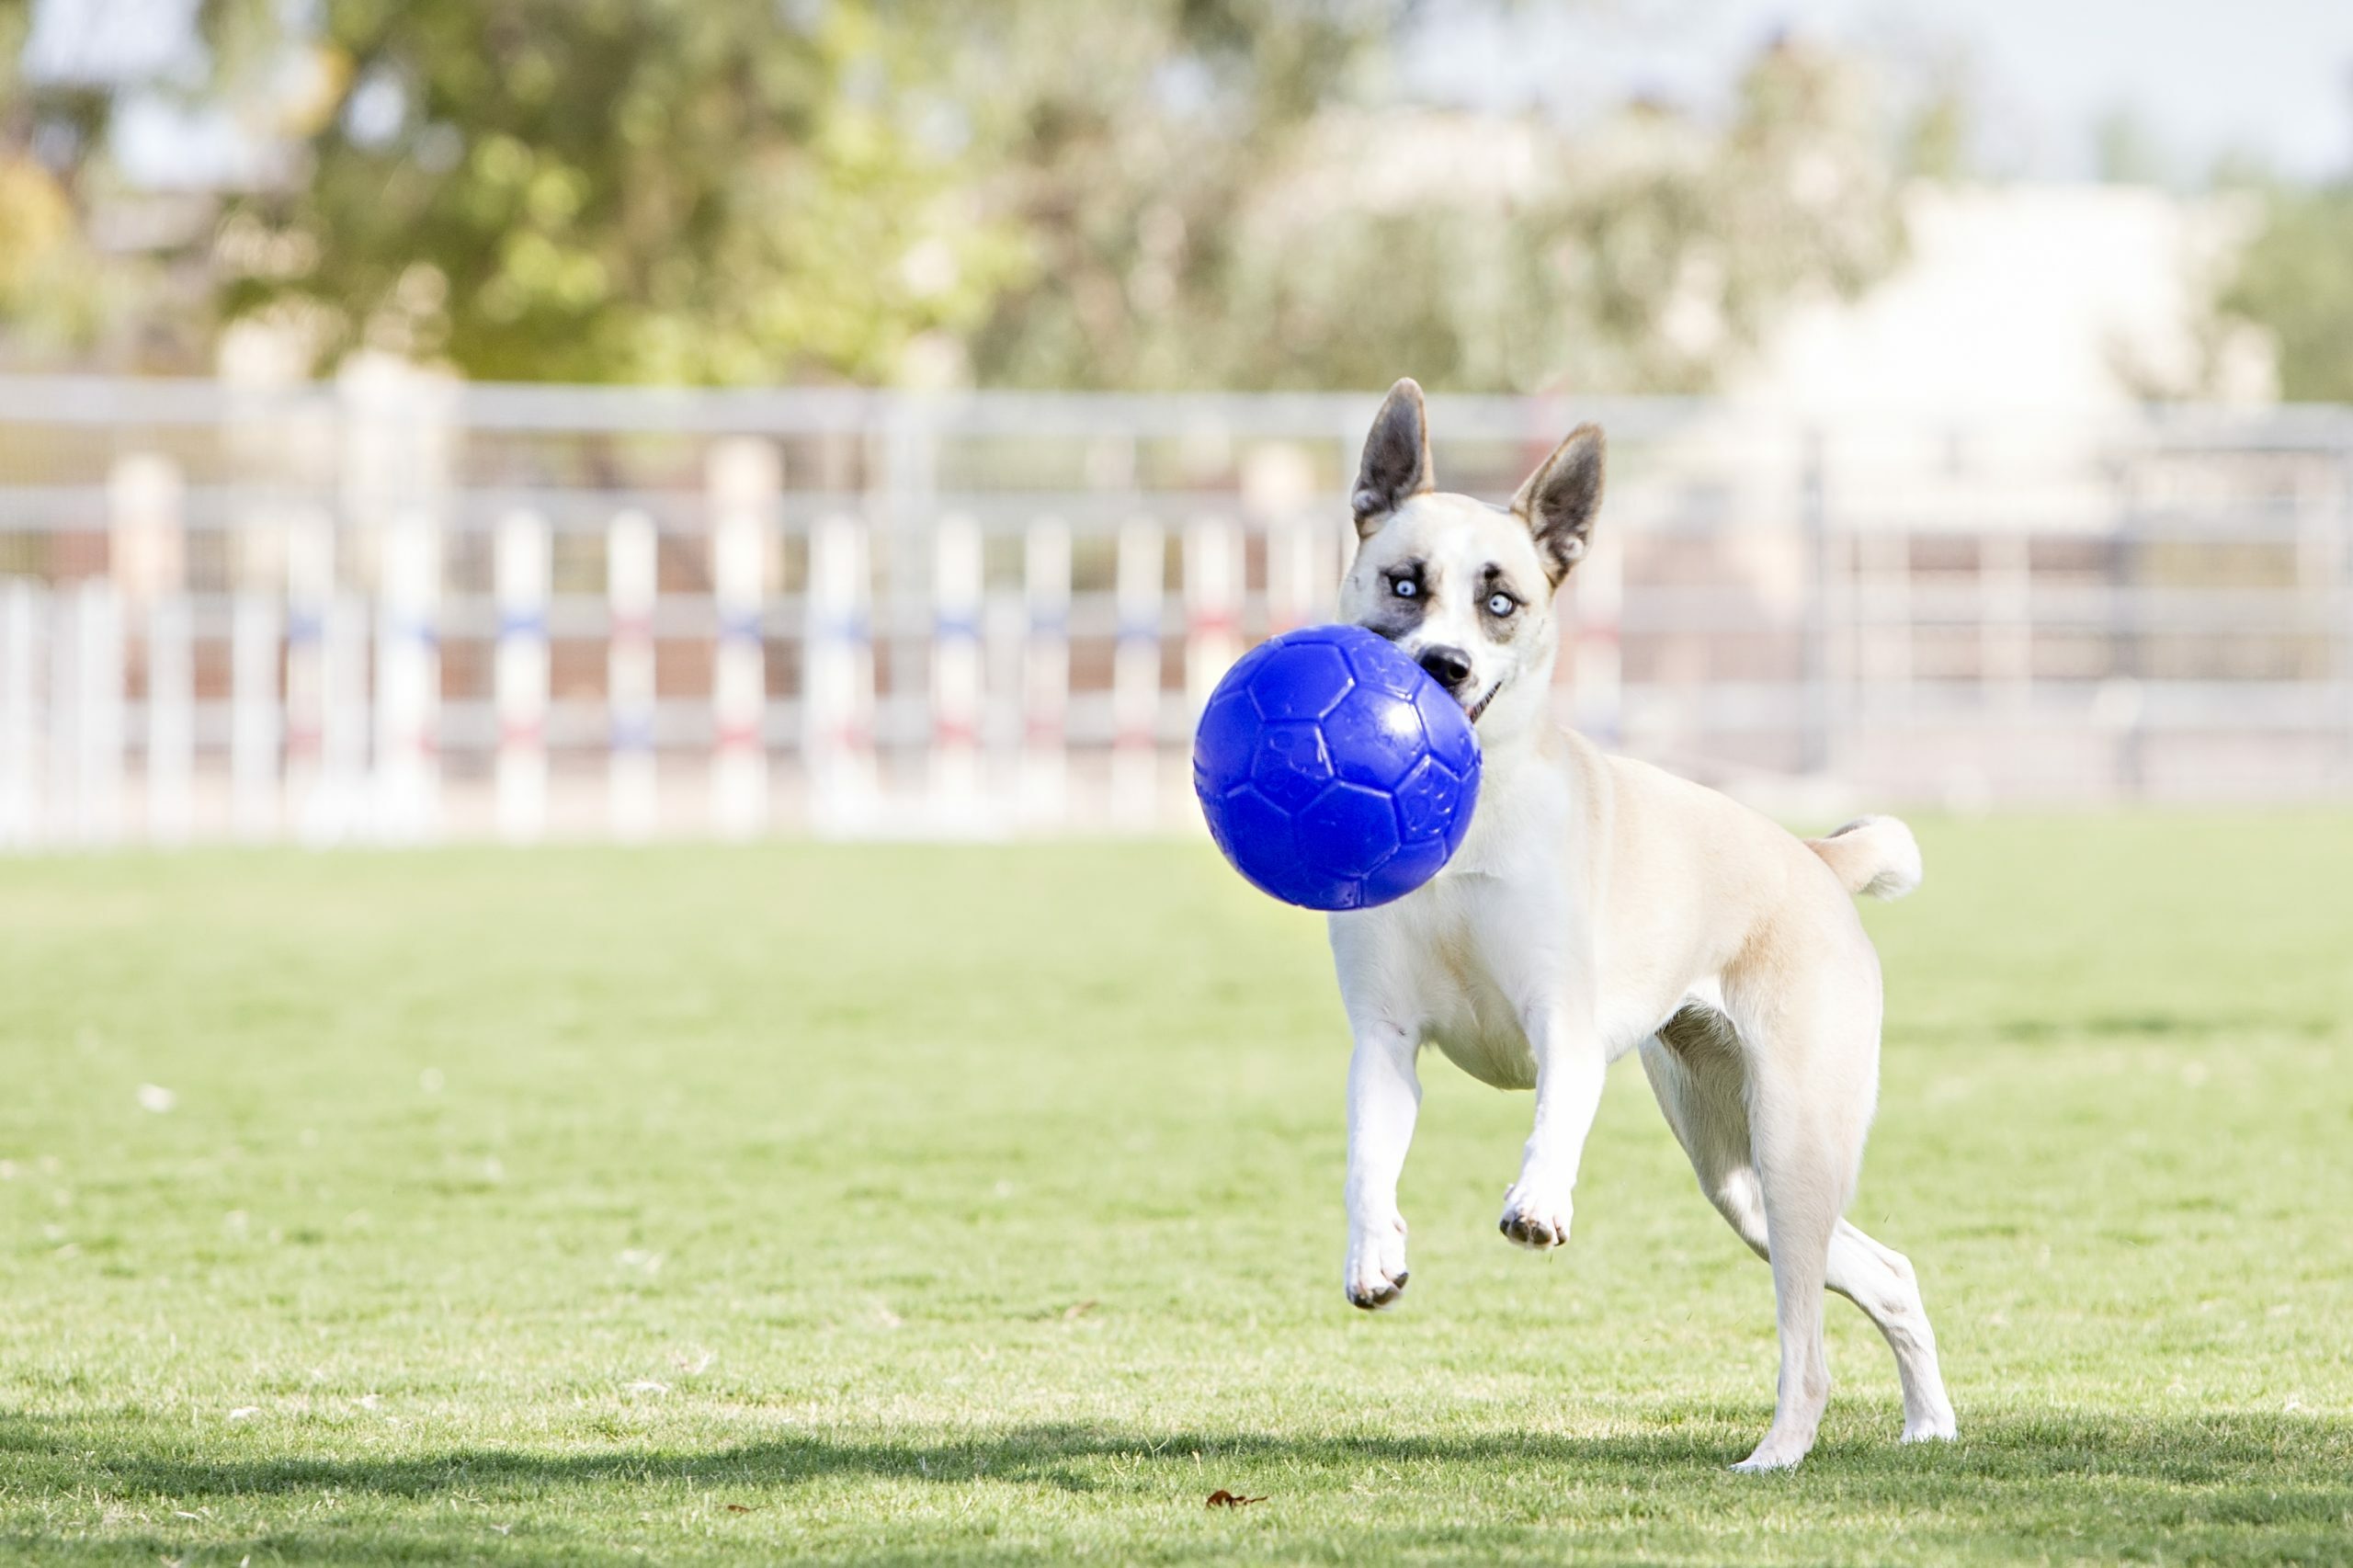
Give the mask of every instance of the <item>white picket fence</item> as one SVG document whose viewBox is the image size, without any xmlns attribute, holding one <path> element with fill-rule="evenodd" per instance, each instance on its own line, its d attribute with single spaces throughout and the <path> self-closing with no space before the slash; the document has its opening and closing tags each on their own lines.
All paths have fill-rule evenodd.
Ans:
<svg viewBox="0 0 2353 1568">
<path fill-rule="evenodd" d="M 1250 641 L 1327 616 L 1353 540 L 1340 499 L 1373 398 L 904 397 L 459 387 L 380 368 L 333 385 L 267 392 L 210 383 L 0 380 L 0 846 L 504 839 L 1162 830 L 1192 821 L 1184 764 L 1193 713 Z M 1915 801 L 2340 798 L 2353 790 L 2353 415 L 2181 412 L 2095 426 L 1892 420 L 1810 430 L 1701 403 L 1436 399 L 1441 481 L 1496 494 L 1577 417 L 1611 427 L 1614 470 L 1601 544 L 1567 603 L 1561 715 L 1608 742 L 1761 796 Z"/>
</svg>

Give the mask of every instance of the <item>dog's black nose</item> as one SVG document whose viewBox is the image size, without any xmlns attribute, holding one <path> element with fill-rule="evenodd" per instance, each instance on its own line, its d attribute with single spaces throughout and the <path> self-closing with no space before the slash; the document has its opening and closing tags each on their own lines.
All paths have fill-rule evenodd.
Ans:
<svg viewBox="0 0 2353 1568">
<path fill-rule="evenodd" d="M 1425 649 L 1419 655 L 1418 664 L 1438 682 L 1450 690 L 1458 688 L 1472 677 L 1472 665 L 1469 655 L 1462 650 L 1449 646 L 1439 645 Z"/>
</svg>

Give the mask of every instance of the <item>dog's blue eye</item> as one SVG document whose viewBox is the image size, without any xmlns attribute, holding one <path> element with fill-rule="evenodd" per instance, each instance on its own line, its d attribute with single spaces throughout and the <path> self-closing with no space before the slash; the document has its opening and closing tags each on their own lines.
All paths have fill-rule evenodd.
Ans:
<svg viewBox="0 0 2353 1568">
<path fill-rule="evenodd" d="M 1516 601 L 1508 595 L 1498 592 L 1491 597 L 1487 603 L 1487 608 L 1490 614 L 1498 618 L 1507 618 L 1517 608 Z"/>
<path fill-rule="evenodd" d="M 1409 598 L 1416 597 L 1418 593 L 1418 584 L 1411 578 L 1401 578 L 1392 583 L 1392 591 L 1395 597 Z"/>
</svg>

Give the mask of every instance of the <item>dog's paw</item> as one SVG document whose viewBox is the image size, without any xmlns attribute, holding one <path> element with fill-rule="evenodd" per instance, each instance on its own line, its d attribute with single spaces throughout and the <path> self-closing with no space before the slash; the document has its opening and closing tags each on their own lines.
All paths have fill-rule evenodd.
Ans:
<svg viewBox="0 0 2353 1568">
<path fill-rule="evenodd" d="M 1811 1444 L 1801 1445 L 1778 1441 L 1769 1435 L 1745 1460 L 1728 1467 L 1736 1473 L 1763 1473 L 1793 1469 L 1801 1463 L 1810 1450 Z"/>
<path fill-rule="evenodd" d="M 1377 1221 L 1359 1230 L 1351 1237 L 1343 1285 L 1350 1304 L 1367 1311 L 1383 1309 L 1399 1300 L 1409 1278 L 1405 1259 L 1406 1226 L 1402 1217 L 1392 1216 L 1385 1221 Z"/>
<path fill-rule="evenodd" d="M 1952 1412 L 1947 1410 L 1915 1419 L 1907 1419 L 1900 1441 L 1908 1444 L 1936 1442 L 1951 1442 L 1957 1440 L 1957 1426 Z"/>
<path fill-rule="evenodd" d="M 1498 1228 L 1505 1236 L 1518 1244 L 1538 1251 L 1547 1251 L 1565 1244 L 1569 1238 L 1573 1206 L 1567 1189 L 1525 1176 L 1507 1191 Z"/>
</svg>

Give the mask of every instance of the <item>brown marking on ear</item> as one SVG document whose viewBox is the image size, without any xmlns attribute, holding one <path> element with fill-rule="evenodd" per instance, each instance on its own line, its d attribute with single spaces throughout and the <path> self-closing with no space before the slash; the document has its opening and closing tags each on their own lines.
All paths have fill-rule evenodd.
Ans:
<svg viewBox="0 0 2353 1568">
<path fill-rule="evenodd" d="M 1529 526 L 1552 584 L 1556 587 L 1586 554 L 1603 492 L 1607 441 L 1599 426 L 1588 423 L 1574 428 L 1532 473 L 1514 498 L 1512 508 Z"/>
<path fill-rule="evenodd" d="M 1424 393 L 1416 382 L 1406 377 L 1394 383 L 1372 422 L 1364 448 L 1359 472 L 1351 498 L 1359 538 L 1370 537 L 1385 518 L 1413 495 L 1430 492 L 1434 486 Z"/>
</svg>

